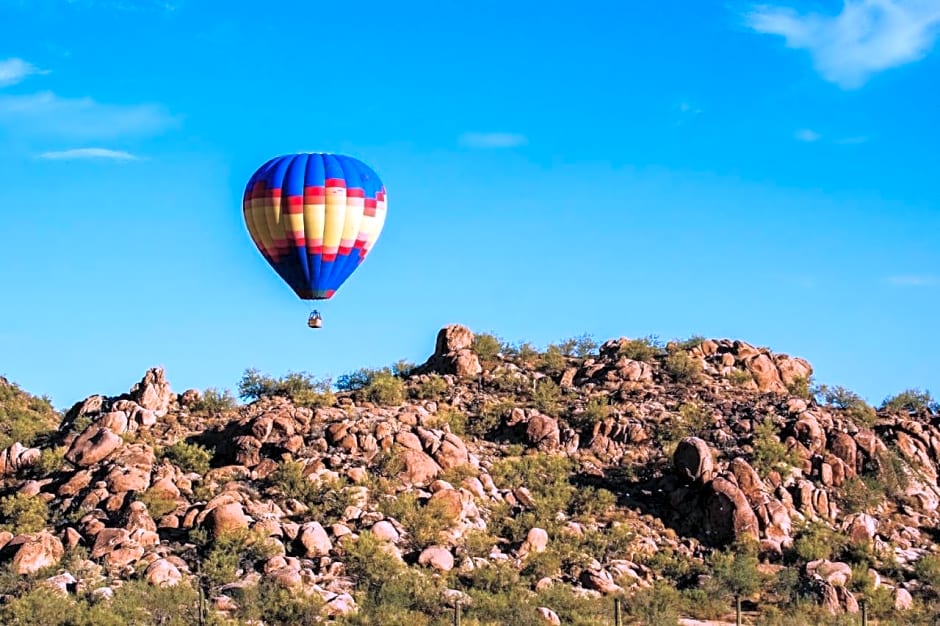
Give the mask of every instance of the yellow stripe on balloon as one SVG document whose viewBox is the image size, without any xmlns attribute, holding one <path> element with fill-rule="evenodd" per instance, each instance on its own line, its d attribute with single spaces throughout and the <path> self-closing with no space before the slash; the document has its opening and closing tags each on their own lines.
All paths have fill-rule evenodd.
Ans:
<svg viewBox="0 0 940 626">
<path fill-rule="evenodd" d="M 304 227 L 306 235 L 306 240 L 308 251 L 313 252 L 312 248 L 316 245 L 322 245 L 323 235 L 325 224 L 325 216 L 326 204 L 322 203 L 312 203 L 304 205 L 303 212 Z"/>
<path fill-rule="evenodd" d="M 364 198 L 358 197 L 348 197 L 346 201 L 346 214 L 341 239 L 345 244 L 350 246 L 354 243 L 359 232 L 360 224 L 363 216 L 364 206 Z"/>
<path fill-rule="evenodd" d="M 339 246 L 344 227 L 346 215 L 346 192 L 345 188 L 327 188 L 326 193 L 325 222 L 323 233 L 323 246 L 325 250 L 335 251 Z"/>
<path fill-rule="evenodd" d="M 252 216 L 252 222 L 255 228 L 255 236 L 260 239 L 263 248 L 269 256 L 276 256 L 276 251 L 268 222 L 267 214 L 271 203 L 270 199 L 264 198 L 259 198 L 251 201 L 250 211 Z"/>
</svg>

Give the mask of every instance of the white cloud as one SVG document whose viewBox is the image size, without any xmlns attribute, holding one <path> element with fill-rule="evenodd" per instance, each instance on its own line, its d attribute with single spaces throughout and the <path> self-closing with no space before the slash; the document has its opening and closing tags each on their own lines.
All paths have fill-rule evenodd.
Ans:
<svg viewBox="0 0 940 626">
<path fill-rule="evenodd" d="M 876 72 L 917 61 L 925 57 L 940 34 L 940 0 L 845 0 L 841 12 L 835 16 L 813 13 L 802 15 L 788 7 L 765 5 L 757 5 L 744 16 L 746 25 L 760 33 L 783 36 L 789 48 L 808 50 L 812 56 L 816 70 L 827 80 L 847 89 L 860 87 Z"/>
<path fill-rule="evenodd" d="M 0 87 L 10 86 L 20 82 L 29 76 L 37 74 L 46 74 L 49 70 L 42 70 L 22 59 L 13 57 L 5 60 L 0 60 Z"/>
<path fill-rule="evenodd" d="M 14 132 L 82 140 L 104 140 L 130 135 L 146 135 L 158 133 L 178 125 L 180 121 L 166 112 L 161 106 L 152 104 L 130 105 L 119 105 L 99 103 L 90 98 L 65 98 L 48 91 L 31 94 L 0 96 L 0 127 Z"/>
<path fill-rule="evenodd" d="M 896 275 L 888 277 L 887 281 L 894 286 L 918 287 L 940 285 L 940 277 L 932 275 Z"/>
<path fill-rule="evenodd" d="M 140 158 L 126 151 L 89 147 L 91 148 L 80 148 L 61 151 L 46 152 L 39 155 L 39 158 L 50 160 L 72 160 L 95 159 L 104 159 L 124 161 L 133 160 Z"/>
<path fill-rule="evenodd" d="M 807 142 L 813 142 L 817 141 L 821 138 L 820 134 L 810 129 L 801 129 L 795 133 L 795 137 L 800 141 Z"/>
<path fill-rule="evenodd" d="M 524 135 L 515 133 L 495 132 L 468 132 L 461 135 L 458 142 L 465 147 L 476 148 L 509 148 L 516 147 L 527 144 L 528 140 Z"/>
</svg>

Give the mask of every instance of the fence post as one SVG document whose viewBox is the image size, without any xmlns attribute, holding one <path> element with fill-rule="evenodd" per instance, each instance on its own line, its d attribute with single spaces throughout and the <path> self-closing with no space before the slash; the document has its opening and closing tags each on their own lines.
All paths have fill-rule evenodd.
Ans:
<svg viewBox="0 0 940 626">
<path fill-rule="evenodd" d="M 622 626 L 621 604 L 621 600 L 619 597 L 614 599 L 615 619 L 615 626 Z"/>
<path fill-rule="evenodd" d="M 862 626 L 868 626 L 867 609 L 867 603 L 865 598 L 862 598 L 859 603 L 861 610 L 861 620 Z"/>
<path fill-rule="evenodd" d="M 736 626 L 742 626 L 742 614 L 741 599 L 740 595 L 735 595 L 735 600 L 736 622 Z"/>
<path fill-rule="evenodd" d="M 454 598 L 454 611 L 453 626 L 460 626 L 461 622 L 460 607 L 460 603 L 458 598 Z"/>
</svg>

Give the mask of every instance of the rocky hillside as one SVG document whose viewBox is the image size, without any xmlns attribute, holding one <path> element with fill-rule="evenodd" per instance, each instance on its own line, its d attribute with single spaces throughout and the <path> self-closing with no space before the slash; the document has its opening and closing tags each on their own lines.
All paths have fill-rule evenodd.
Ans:
<svg viewBox="0 0 940 626">
<path fill-rule="evenodd" d="M 938 549 L 940 433 L 937 404 L 924 392 L 909 389 L 874 409 L 848 390 L 816 384 L 810 362 L 738 341 L 695 338 L 663 345 L 652 338 L 596 342 L 584 336 L 539 350 L 527 344 L 510 345 L 455 324 L 439 331 L 435 353 L 423 364 L 353 372 L 332 383 L 298 373 L 276 379 L 249 369 L 237 387 L 244 404 L 218 389 L 174 391 L 161 368 L 152 369 L 127 393 L 118 397 L 90 396 L 50 421 L 50 406 L 4 380 L 0 386 L 0 433 L 8 439 L 0 457 L 0 624 L 63 624 L 450 624 L 458 611 L 464 624 L 614 624 L 614 599 L 619 599 L 624 624 L 669 624 L 733 618 L 737 599 L 747 622 L 770 624 L 857 623 L 861 602 L 873 623 L 936 623 L 940 616 L 940 559 Z"/>
</svg>

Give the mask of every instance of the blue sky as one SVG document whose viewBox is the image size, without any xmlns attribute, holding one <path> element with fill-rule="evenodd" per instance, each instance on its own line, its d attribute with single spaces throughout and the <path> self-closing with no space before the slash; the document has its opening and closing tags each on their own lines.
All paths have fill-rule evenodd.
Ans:
<svg viewBox="0 0 940 626">
<path fill-rule="evenodd" d="M 940 53 L 940 0 L 851 0 L 771 4 L 683 2 L 557 2 L 360 2 L 354 15 L 320 2 L 285 2 L 262 12 L 258 3 L 142 0 L 0 0 L 0 203 L 2 207 L 0 373 L 66 407 L 92 393 L 121 394 L 152 365 L 164 365 L 173 388 L 234 388 L 248 366 L 279 376 L 293 370 L 334 378 L 356 368 L 427 357 L 439 328 L 451 322 L 542 346 L 574 335 L 738 338 L 812 361 L 818 382 L 849 387 L 874 404 L 907 387 L 940 392 L 940 180 Z M 274 155 L 300 151 L 338 152 L 358 157 L 374 168 L 388 188 L 389 220 L 370 257 L 322 309 L 327 328 L 313 333 L 304 325 L 309 305 L 298 300 L 255 250 L 241 218 L 241 193 L 252 171 Z"/>
</svg>

